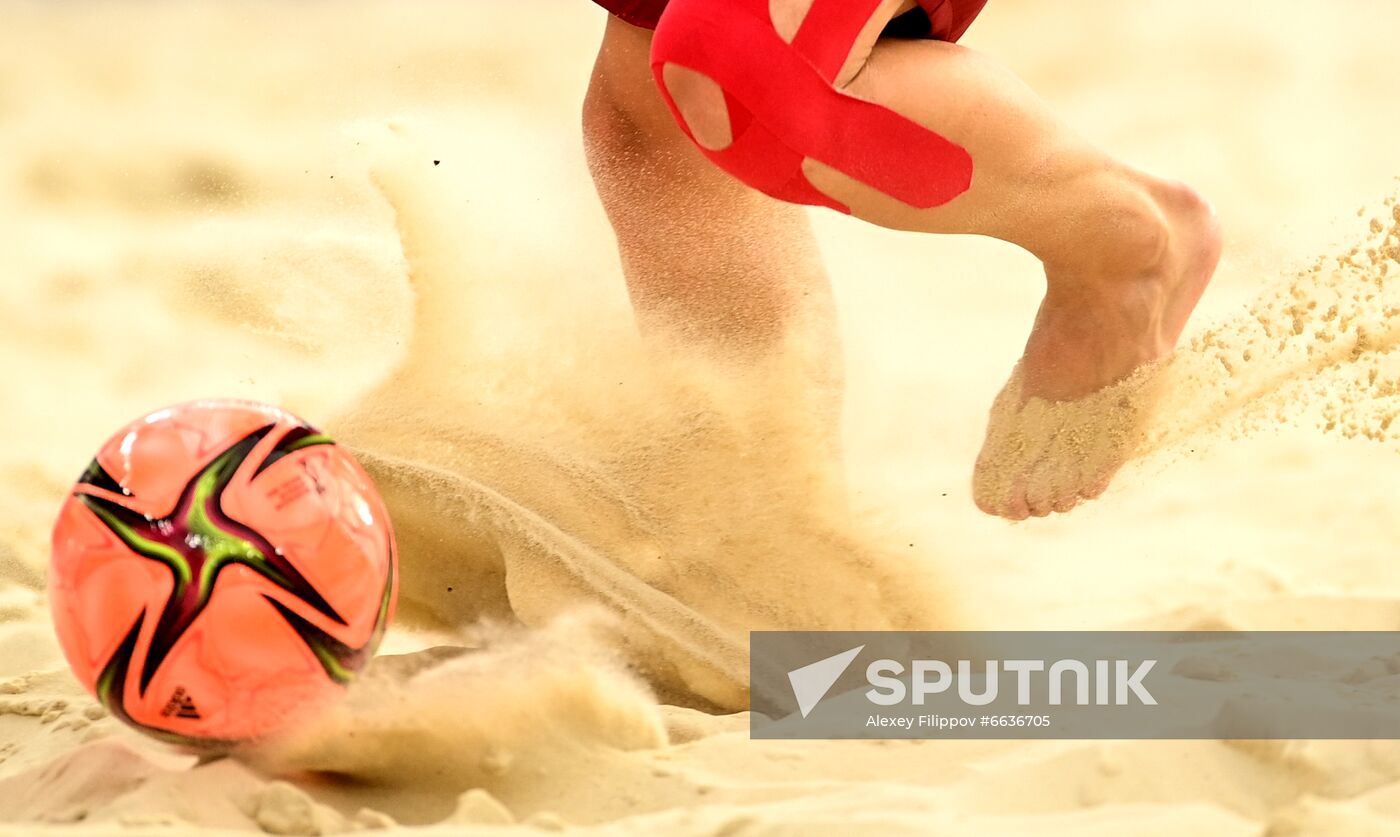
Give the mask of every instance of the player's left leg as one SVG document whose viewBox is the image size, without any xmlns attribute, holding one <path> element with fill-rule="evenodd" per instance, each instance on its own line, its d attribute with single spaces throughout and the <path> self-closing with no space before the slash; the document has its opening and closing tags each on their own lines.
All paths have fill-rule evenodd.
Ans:
<svg viewBox="0 0 1400 837">
<path fill-rule="evenodd" d="M 587 158 L 598 194 L 615 232 L 628 289 L 641 330 L 664 339 L 672 337 L 742 363 L 768 358 L 800 330 L 808 397 L 835 439 L 841 403 L 841 355 L 829 283 L 805 211 L 751 190 L 708 163 L 677 126 L 652 80 L 649 58 L 652 32 L 610 17 L 584 104 L 583 125 Z"/>
<path fill-rule="evenodd" d="M 584 105 L 584 135 L 589 166 L 602 203 L 616 233 L 625 276 L 643 330 L 669 332 L 728 351 L 761 351 L 772 343 L 804 306 L 830 309 L 830 288 L 805 212 L 756 193 L 711 166 L 677 128 L 651 78 L 649 59 L 651 32 L 610 17 Z"/>
</svg>

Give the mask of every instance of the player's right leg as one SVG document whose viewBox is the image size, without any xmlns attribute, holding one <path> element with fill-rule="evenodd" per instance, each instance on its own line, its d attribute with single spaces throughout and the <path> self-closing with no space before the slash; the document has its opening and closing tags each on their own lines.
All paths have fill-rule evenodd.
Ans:
<svg viewBox="0 0 1400 837">
<path fill-rule="evenodd" d="M 1019 79 L 991 60 L 950 42 L 880 40 L 884 24 L 911 5 L 903 0 L 672 0 L 658 27 L 652 58 L 657 79 L 674 106 L 675 116 L 710 160 L 753 187 L 789 201 L 837 208 L 882 226 L 916 231 L 989 235 L 1018 244 L 1041 259 L 1048 289 L 1022 358 L 1016 389 L 1022 400 L 1070 401 L 1103 389 L 1170 352 L 1216 265 L 1220 239 L 1210 207 L 1189 188 L 1145 174 L 1109 156 L 1070 129 Z M 1100 492 L 1122 460 L 1112 455 L 1087 468 L 1072 448 L 995 450 L 997 439 L 1024 439 L 1024 434 L 994 426 L 978 470 L 977 499 L 984 510 L 1014 518 L 1064 511 Z M 1093 435 L 1093 427 L 1066 427 L 1046 439 Z"/>
</svg>

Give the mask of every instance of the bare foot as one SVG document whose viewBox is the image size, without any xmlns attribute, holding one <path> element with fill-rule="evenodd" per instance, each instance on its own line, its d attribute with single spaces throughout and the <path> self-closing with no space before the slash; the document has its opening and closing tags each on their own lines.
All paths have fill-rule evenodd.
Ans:
<svg viewBox="0 0 1400 837">
<path fill-rule="evenodd" d="M 982 511 L 1015 520 L 1072 510 L 1081 500 L 1096 498 L 1135 449 L 1155 401 L 1153 363 L 1170 354 L 1214 272 L 1222 248 L 1218 222 L 1208 203 L 1183 185 L 1153 182 L 1148 188 L 1160 216 L 1144 229 L 1113 228 L 1107 256 L 1088 268 L 1047 265 L 1047 290 L 1021 360 L 991 410 L 986 438 L 974 472 L 974 498 Z"/>
</svg>

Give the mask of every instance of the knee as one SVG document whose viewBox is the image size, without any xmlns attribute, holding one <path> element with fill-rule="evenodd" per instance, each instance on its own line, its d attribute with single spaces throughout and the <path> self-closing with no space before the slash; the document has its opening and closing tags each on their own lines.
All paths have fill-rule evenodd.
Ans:
<svg viewBox="0 0 1400 837">
<path fill-rule="evenodd" d="M 719 26 L 702 11 L 705 4 L 673 0 L 659 25 L 650 49 L 650 61 L 655 83 L 667 101 L 676 120 L 695 143 L 704 151 L 719 152 L 731 147 L 735 134 L 725 90 L 719 78 L 724 76 L 724 63 L 747 62 L 752 59 L 754 44 L 747 48 L 736 40 L 734 30 Z"/>
<path fill-rule="evenodd" d="M 801 171 L 802 160 L 818 148 L 813 136 L 829 134 L 832 87 L 781 37 L 768 16 L 768 0 L 671 0 L 653 38 L 650 56 L 653 77 L 674 118 L 691 142 L 713 163 L 743 184 L 782 201 L 847 210 L 809 185 Z"/>
<path fill-rule="evenodd" d="M 674 103 L 681 119 L 695 143 L 705 150 L 714 152 L 723 151 L 732 145 L 734 137 L 726 96 L 719 83 L 703 72 L 674 63 L 663 62 L 658 69 L 658 81 Z"/>
<path fill-rule="evenodd" d="M 647 75 L 643 84 L 635 84 L 631 78 L 623 85 L 616 79 L 594 72 L 583 101 L 581 116 L 585 155 L 596 179 L 602 168 L 612 167 L 622 160 L 635 161 L 675 152 L 677 146 L 686 147 L 688 143 L 675 128 L 671 117 Z"/>
<path fill-rule="evenodd" d="M 812 0 L 761 0 L 734 4 L 727 12 L 729 25 L 717 25 L 713 18 L 699 10 L 703 3 L 673 0 L 653 43 L 651 59 L 657 83 L 673 104 L 678 118 L 697 145 L 706 151 L 719 152 L 732 146 L 738 127 L 721 78 L 732 75 L 736 64 L 743 64 L 740 77 L 782 82 L 781 68 L 796 51 L 792 43 L 812 4 Z M 838 88 L 842 85 L 827 78 L 826 83 Z M 804 60 L 802 67 L 810 69 L 810 64 Z"/>
<path fill-rule="evenodd" d="M 803 43 L 789 42 L 770 16 L 770 0 L 671 0 L 653 38 L 650 56 L 653 75 L 676 120 L 710 160 L 744 184 L 780 200 L 850 212 L 847 206 L 816 188 L 804 175 L 804 160 L 815 159 L 910 206 L 925 208 L 943 204 L 970 188 L 972 161 L 967 151 L 925 127 L 877 103 L 846 94 L 835 83 L 860 34 L 859 15 L 807 22 Z M 795 19 L 803 9 L 799 0 L 783 0 Z"/>
<path fill-rule="evenodd" d="M 590 82 L 583 101 L 582 112 L 582 128 L 586 155 L 591 160 L 601 153 L 624 146 L 638 134 L 636 127 L 626 115 L 606 80 L 595 73 Z"/>
<path fill-rule="evenodd" d="M 631 158 L 670 154 L 690 144 L 676 128 L 671 112 L 654 84 L 650 59 L 652 35 L 611 18 L 584 97 L 581 115 L 585 149 L 591 165 L 626 156 Z"/>
</svg>

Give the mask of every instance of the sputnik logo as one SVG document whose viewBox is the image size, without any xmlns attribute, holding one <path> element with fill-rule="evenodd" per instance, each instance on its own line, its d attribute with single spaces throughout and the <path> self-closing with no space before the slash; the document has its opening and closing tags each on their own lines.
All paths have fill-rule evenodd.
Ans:
<svg viewBox="0 0 1400 837">
<path fill-rule="evenodd" d="M 788 678 L 797 701 L 800 714 L 805 719 L 849 667 L 865 646 L 862 645 L 788 672 Z"/>
</svg>

